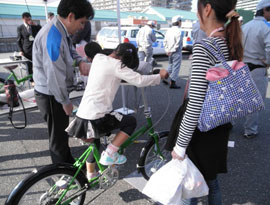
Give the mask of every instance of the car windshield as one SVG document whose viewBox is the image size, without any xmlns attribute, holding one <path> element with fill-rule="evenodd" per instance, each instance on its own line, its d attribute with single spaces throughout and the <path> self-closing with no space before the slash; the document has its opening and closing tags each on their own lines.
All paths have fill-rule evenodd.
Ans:
<svg viewBox="0 0 270 205">
<path fill-rule="evenodd" d="M 108 37 L 117 38 L 118 36 L 118 29 L 113 29 Z M 125 36 L 126 34 L 126 30 L 121 30 L 121 36 Z"/>
<path fill-rule="evenodd" d="M 159 39 L 164 39 L 164 34 L 163 33 L 159 31 L 155 31 L 156 38 Z"/>
</svg>

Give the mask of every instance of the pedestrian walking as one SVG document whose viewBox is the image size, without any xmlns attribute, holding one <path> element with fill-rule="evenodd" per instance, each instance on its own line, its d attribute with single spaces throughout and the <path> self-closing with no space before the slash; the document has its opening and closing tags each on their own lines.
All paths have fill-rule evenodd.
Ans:
<svg viewBox="0 0 270 205">
<path fill-rule="evenodd" d="M 178 79 L 182 59 L 182 55 L 183 37 L 181 34 L 181 30 L 180 30 L 182 22 L 181 17 L 179 16 L 174 16 L 172 19 L 172 28 L 168 29 L 165 35 L 164 42 L 164 46 L 167 56 L 168 54 L 169 59 L 168 72 L 170 76 L 171 81 L 170 82 L 170 88 L 175 89 L 177 89 L 182 88 L 176 84 L 176 80 Z M 166 83 L 168 81 L 162 81 Z"/>
<path fill-rule="evenodd" d="M 268 82 L 267 69 L 270 64 L 270 23 L 267 21 L 270 21 L 270 0 L 261 0 L 256 7 L 256 11 L 255 18 L 249 22 L 242 26 L 243 35 L 244 53 L 244 62 L 248 65 L 251 72 L 252 77 L 264 100 L 265 100 Z M 259 112 L 247 115 L 244 125 L 244 137 L 250 139 L 256 137 L 259 133 L 258 129 L 259 119 Z"/>
<path fill-rule="evenodd" d="M 156 40 L 154 29 L 156 26 L 154 21 L 148 21 L 146 25 L 140 29 L 136 37 L 136 44 L 137 42 L 139 60 L 141 61 L 145 61 L 150 63 L 152 60 L 153 53 L 153 49 L 152 45 Z"/>
<path fill-rule="evenodd" d="M 69 116 L 72 112 L 73 106 L 69 98 L 69 92 L 73 89 L 74 69 L 73 65 L 78 66 L 82 75 L 88 75 L 90 66 L 86 63 L 82 61 L 82 57 L 77 54 L 72 44 L 71 35 L 83 28 L 85 22 L 94 17 L 94 11 L 90 3 L 86 0 L 61 0 L 57 9 L 57 16 L 50 21 L 41 29 L 34 42 L 33 51 L 33 63 L 35 86 L 35 96 L 37 105 L 45 121 L 47 122 L 49 138 L 49 147 L 51 158 L 53 163 L 74 163 L 74 159 L 71 154 L 68 142 L 68 136 L 65 130 L 69 124 Z"/>
</svg>

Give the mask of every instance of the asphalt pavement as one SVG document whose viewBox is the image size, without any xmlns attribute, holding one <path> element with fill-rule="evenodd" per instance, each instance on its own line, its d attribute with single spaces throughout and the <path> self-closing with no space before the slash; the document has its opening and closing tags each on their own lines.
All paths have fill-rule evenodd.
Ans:
<svg viewBox="0 0 270 205">
<path fill-rule="evenodd" d="M 267 90 L 266 109 L 261 112 L 259 133 L 258 137 L 250 140 L 243 138 L 243 118 L 235 123 L 230 138 L 231 144 L 228 157 L 228 174 L 223 174 L 219 176 L 222 193 L 223 203 L 225 205 L 239 204 L 252 205 L 270 205 L 270 151 L 269 147 L 270 141 L 270 130 L 269 126 L 270 118 L 270 89 Z M 17 130 L 12 127 L 6 115 L 0 116 L 0 192 L 0 205 L 4 203 L 11 190 L 35 168 L 39 168 L 50 163 L 47 132 L 46 125 L 37 109 L 27 110 L 27 127 L 22 130 Z M 136 170 L 136 163 L 141 149 L 145 143 L 137 143 L 129 147 L 125 152 L 128 159 L 127 163 L 119 168 L 120 174 L 120 179 L 113 187 L 107 190 L 88 191 L 85 204 L 107 205 L 122 205 L 126 204 L 139 205 L 156 204 L 123 179 Z M 152 87 L 147 89 L 149 104 L 154 122 L 160 122 L 156 125 L 155 129 L 160 131 L 169 129 L 173 118 L 182 101 L 185 84 L 188 77 L 191 64 L 187 54 L 184 54 L 183 60 L 180 72 L 180 77 L 177 82 L 182 88 L 177 90 L 173 90 L 162 84 L 158 86 Z M 134 88 L 130 86 L 125 87 L 127 103 L 127 107 L 137 111 L 135 115 L 138 122 L 138 127 L 144 123 L 143 110 L 139 107 L 142 103 L 140 97 L 135 98 Z M 70 144 L 74 156 L 79 156 L 86 147 L 80 144 L 79 140 L 70 139 Z M 157 67 L 162 68 L 166 68 L 168 64 L 167 57 L 162 56 L 156 58 L 158 63 Z M 116 97 L 114 104 L 115 109 L 122 107 L 121 91 L 119 91 Z M 6 71 L 0 66 L 0 77 L 6 75 Z M 8 57 L 10 54 L 0 54 L 0 58 Z M 199 204 L 205 204 L 205 198 L 203 198 Z M 22 112 L 15 115 L 21 118 Z M 142 139 L 146 140 L 148 136 L 143 136 Z"/>
</svg>

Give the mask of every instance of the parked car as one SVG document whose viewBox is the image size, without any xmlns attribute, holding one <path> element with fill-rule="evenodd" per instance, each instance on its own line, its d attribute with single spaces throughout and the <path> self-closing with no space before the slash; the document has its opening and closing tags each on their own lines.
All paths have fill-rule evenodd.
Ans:
<svg viewBox="0 0 270 205">
<path fill-rule="evenodd" d="M 191 33 L 192 29 L 182 28 L 181 28 L 183 39 L 183 46 L 182 50 L 186 50 L 190 52 L 192 52 L 193 43 L 193 39 L 191 35 Z M 162 28 L 158 31 L 161 33 L 165 36 L 166 32 L 169 28 Z"/>
<path fill-rule="evenodd" d="M 103 49 L 115 49 L 119 43 L 118 34 L 118 27 L 103 27 L 98 33 L 96 37 L 96 41 L 100 44 Z M 137 48 L 136 38 L 137 32 L 138 34 L 139 28 L 137 27 L 121 27 L 121 42 L 128 42 L 134 44 Z M 161 55 L 165 54 L 164 45 L 163 46 L 164 35 L 160 32 L 159 31 L 155 31 L 157 40 L 153 44 L 153 54 L 156 55 Z"/>
</svg>

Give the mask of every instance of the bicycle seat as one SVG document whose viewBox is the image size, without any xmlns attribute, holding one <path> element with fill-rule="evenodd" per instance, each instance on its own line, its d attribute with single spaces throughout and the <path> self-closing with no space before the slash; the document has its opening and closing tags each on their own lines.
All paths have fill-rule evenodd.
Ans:
<svg viewBox="0 0 270 205">
<path fill-rule="evenodd" d="M 4 68 L 10 71 L 15 69 L 19 66 L 17 65 L 10 65 L 8 66 L 4 66 Z"/>
</svg>

